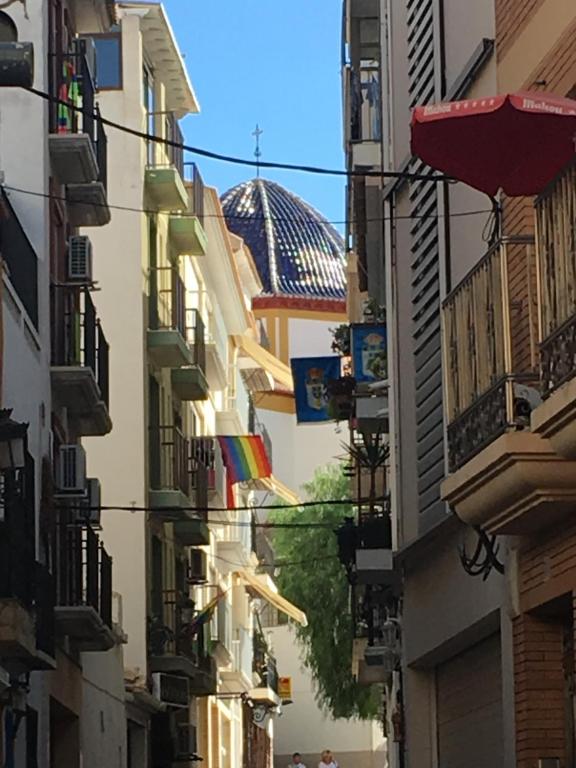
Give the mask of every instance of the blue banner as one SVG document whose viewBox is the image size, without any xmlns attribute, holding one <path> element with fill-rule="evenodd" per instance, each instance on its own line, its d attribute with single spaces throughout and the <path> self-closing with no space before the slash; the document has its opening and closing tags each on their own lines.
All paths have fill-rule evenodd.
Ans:
<svg viewBox="0 0 576 768">
<path fill-rule="evenodd" d="M 352 324 L 351 329 L 351 345 L 353 368 L 353 374 L 357 382 L 371 382 L 387 379 L 387 349 L 386 326 L 382 324 Z"/>
<path fill-rule="evenodd" d="M 328 412 L 328 400 L 326 390 L 326 381 L 340 378 L 341 372 L 341 358 L 337 356 L 317 357 L 292 359 L 291 363 L 297 419 L 298 423 L 308 423 L 330 421 L 332 419 Z"/>
</svg>

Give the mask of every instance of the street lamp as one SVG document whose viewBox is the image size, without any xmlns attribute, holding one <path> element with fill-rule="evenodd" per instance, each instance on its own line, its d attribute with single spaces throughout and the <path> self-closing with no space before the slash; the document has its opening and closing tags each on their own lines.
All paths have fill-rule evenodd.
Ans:
<svg viewBox="0 0 576 768">
<path fill-rule="evenodd" d="M 14 421 L 11 417 L 12 409 L 0 409 L 0 471 L 11 471 L 25 468 L 26 440 L 28 424 Z"/>
</svg>

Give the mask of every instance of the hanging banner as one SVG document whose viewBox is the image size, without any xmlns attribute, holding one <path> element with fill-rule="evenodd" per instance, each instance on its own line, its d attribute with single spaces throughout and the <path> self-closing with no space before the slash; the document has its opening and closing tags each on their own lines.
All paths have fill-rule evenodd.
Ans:
<svg viewBox="0 0 576 768">
<path fill-rule="evenodd" d="M 351 329 L 351 346 L 354 378 L 360 383 L 372 382 L 387 379 L 387 347 L 386 326 L 382 324 L 352 324 Z"/>
<path fill-rule="evenodd" d="M 328 411 L 328 399 L 326 389 L 327 381 L 340 378 L 341 372 L 341 358 L 337 356 L 324 357 L 299 358 L 290 360 L 292 370 L 297 421 L 299 423 L 309 423 L 331 421 L 332 419 Z"/>
</svg>

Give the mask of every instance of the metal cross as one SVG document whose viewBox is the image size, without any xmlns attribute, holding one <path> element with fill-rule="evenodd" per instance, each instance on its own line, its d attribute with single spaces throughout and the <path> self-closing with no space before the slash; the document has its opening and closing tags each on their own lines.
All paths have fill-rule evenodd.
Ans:
<svg viewBox="0 0 576 768">
<path fill-rule="evenodd" d="M 260 147 L 260 137 L 264 132 L 256 123 L 256 127 L 252 134 L 255 137 L 256 145 L 254 153 L 257 163 L 257 178 L 259 178 L 260 170 L 259 161 L 262 154 Z"/>
</svg>

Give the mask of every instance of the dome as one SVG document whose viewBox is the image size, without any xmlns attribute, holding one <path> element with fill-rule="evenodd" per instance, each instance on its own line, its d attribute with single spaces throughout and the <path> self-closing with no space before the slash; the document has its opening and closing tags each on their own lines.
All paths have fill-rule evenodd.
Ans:
<svg viewBox="0 0 576 768">
<path fill-rule="evenodd" d="M 222 205 L 228 228 L 244 240 L 250 249 L 262 282 L 264 293 L 268 295 L 343 300 L 346 290 L 344 244 L 340 235 L 319 212 L 296 195 L 274 182 L 258 178 L 235 186 L 222 196 Z"/>
</svg>

